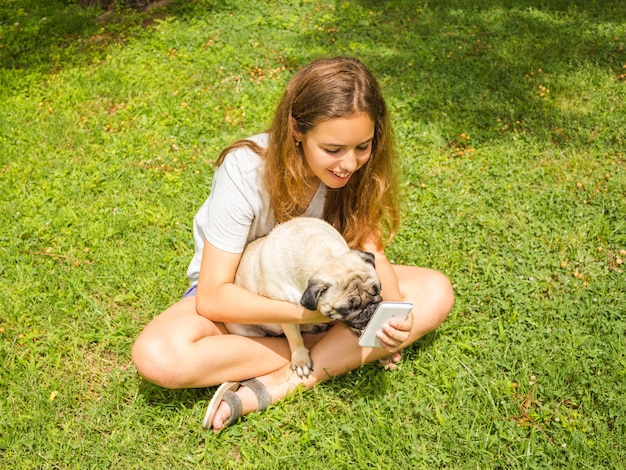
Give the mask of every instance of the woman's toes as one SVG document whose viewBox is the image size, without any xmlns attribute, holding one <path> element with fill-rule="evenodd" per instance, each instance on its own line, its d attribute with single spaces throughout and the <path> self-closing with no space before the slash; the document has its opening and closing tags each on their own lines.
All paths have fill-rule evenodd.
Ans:
<svg viewBox="0 0 626 470">
<path fill-rule="evenodd" d="M 218 432 L 224 427 L 224 423 L 227 422 L 230 416 L 231 412 L 230 408 L 226 402 L 222 402 L 219 407 L 214 417 L 212 424 L 212 428 L 214 432 Z"/>
</svg>

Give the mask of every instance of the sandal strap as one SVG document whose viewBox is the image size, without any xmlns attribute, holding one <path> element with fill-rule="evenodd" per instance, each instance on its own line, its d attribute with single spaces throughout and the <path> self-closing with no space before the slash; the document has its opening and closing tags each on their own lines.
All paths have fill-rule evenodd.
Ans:
<svg viewBox="0 0 626 470">
<path fill-rule="evenodd" d="M 258 403 L 258 411 L 265 411 L 271 404 L 271 397 L 269 392 L 265 385 L 253 377 L 252 379 L 240 382 L 240 385 L 248 387 L 256 396 Z M 226 402 L 230 408 L 231 412 L 230 416 L 224 425 L 225 428 L 237 422 L 242 415 L 242 403 L 240 398 L 235 392 L 228 390 L 223 394 L 222 401 Z"/>
<path fill-rule="evenodd" d="M 236 393 L 228 389 L 224 394 L 222 398 L 222 401 L 226 402 L 230 408 L 231 412 L 230 416 L 224 425 L 226 427 L 230 426 L 238 421 L 242 414 L 242 403 L 240 399 Z"/>
<path fill-rule="evenodd" d="M 258 404 L 257 411 L 263 411 L 267 409 L 271 404 L 271 397 L 269 392 L 266 386 L 255 378 L 243 381 L 240 384 L 249 388 L 256 396 Z"/>
</svg>

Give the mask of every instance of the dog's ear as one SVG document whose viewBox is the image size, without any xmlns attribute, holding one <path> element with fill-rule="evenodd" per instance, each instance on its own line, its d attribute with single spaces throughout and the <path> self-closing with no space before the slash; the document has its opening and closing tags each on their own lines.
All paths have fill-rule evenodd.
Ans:
<svg viewBox="0 0 626 470">
<path fill-rule="evenodd" d="M 364 261 L 369 264 L 375 267 L 375 257 L 372 253 L 359 250 L 355 249 L 354 251 L 356 251 L 363 260 Z"/>
<path fill-rule="evenodd" d="M 331 285 L 318 279 L 310 279 L 307 287 L 302 296 L 299 303 L 307 309 L 312 311 L 317 310 L 318 301 L 321 296 Z"/>
</svg>

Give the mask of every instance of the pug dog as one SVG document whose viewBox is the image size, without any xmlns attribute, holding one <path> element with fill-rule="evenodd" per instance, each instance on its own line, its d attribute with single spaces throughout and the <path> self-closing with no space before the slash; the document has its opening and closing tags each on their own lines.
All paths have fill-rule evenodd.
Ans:
<svg viewBox="0 0 626 470">
<path fill-rule="evenodd" d="M 370 319 L 381 299 L 381 285 L 376 272 L 373 254 L 350 248 L 339 232 L 327 222 L 317 218 L 297 217 L 275 227 L 269 234 L 250 243 L 243 252 L 235 277 L 235 284 L 266 297 L 300 304 L 309 310 L 317 310 L 329 319 L 346 323 L 359 336 Z M 247 336 L 278 336 L 284 333 L 288 341 L 292 355 L 291 359 L 292 369 L 301 377 L 308 377 L 313 367 L 308 350 L 303 343 L 301 332 L 320 332 L 329 328 L 329 324 L 244 324 L 224 323 L 229 332 Z"/>
</svg>

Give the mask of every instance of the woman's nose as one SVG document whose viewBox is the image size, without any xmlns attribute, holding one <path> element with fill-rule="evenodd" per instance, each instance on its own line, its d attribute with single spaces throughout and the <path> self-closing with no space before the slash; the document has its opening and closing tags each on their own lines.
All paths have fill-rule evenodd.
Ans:
<svg viewBox="0 0 626 470">
<path fill-rule="evenodd" d="M 355 152 L 354 151 L 350 151 L 346 153 L 341 161 L 341 168 L 346 171 L 352 173 L 357 169 L 358 164 Z"/>
</svg>

